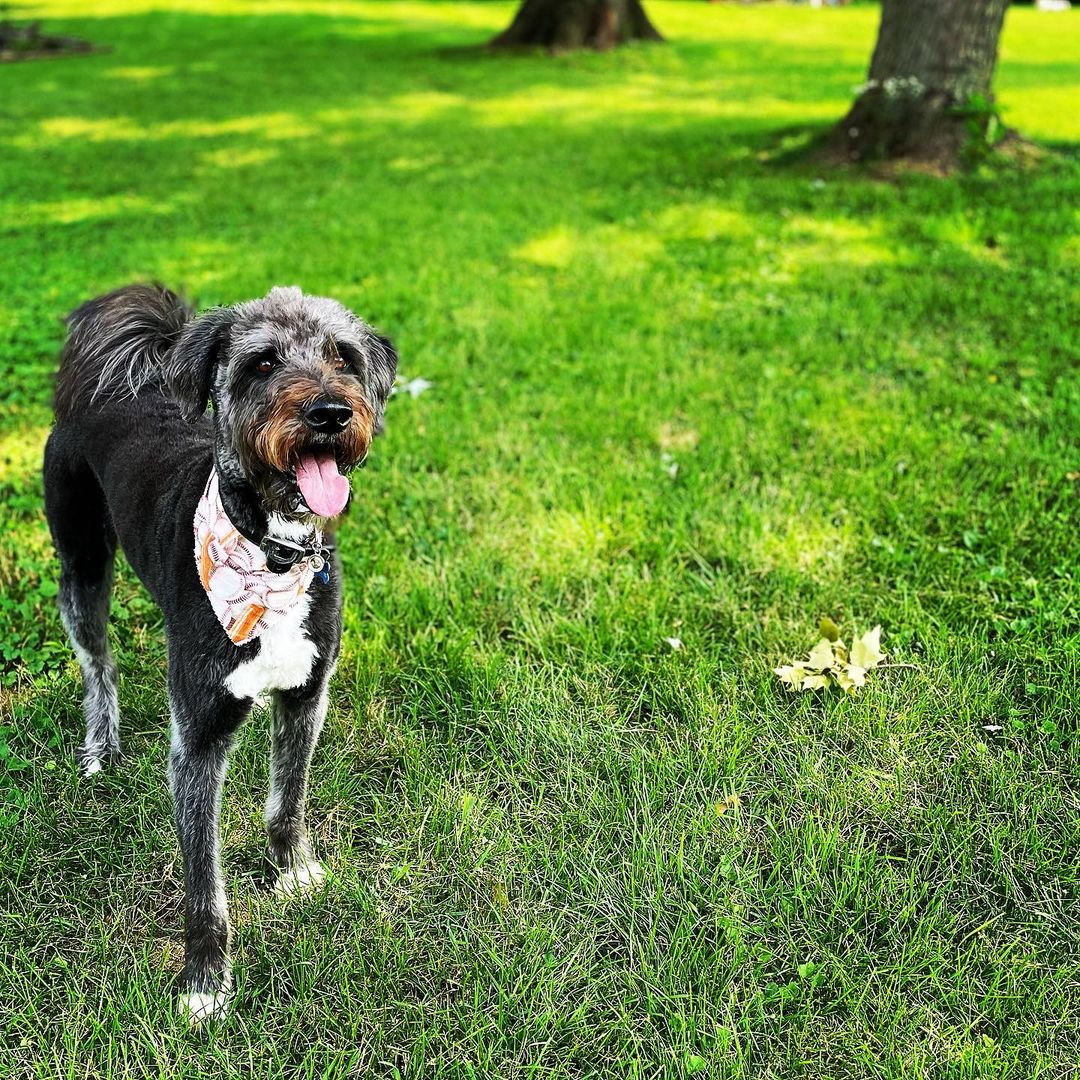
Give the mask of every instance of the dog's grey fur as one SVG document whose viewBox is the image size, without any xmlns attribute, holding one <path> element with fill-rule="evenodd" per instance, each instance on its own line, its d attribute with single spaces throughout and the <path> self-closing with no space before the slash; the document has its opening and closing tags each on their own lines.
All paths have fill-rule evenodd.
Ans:
<svg viewBox="0 0 1080 1080">
<path fill-rule="evenodd" d="M 78 756 L 89 775 L 120 755 L 116 668 L 107 641 L 106 626 L 117 542 L 164 614 L 169 651 L 169 693 L 172 737 L 168 768 L 184 865 L 188 927 L 183 987 L 195 1017 L 221 1011 L 231 984 L 228 919 L 221 868 L 218 817 L 230 743 L 259 692 L 273 694 L 271 789 L 266 816 L 270 856 L 286 882 L 319 880 L 305 827 L 304 804 L 308 770 L 327 708 L 327 685 L 338 655 L 341 626 L 340 564 L 333 558 L 329 582 L 314 581 L 290 625 L 239 648 L 225 636 L 199 581 L 194 558 L 193 514 L 212 467 L 218 471 L 221 500 L 232 522 L 255 544 L 269 535 L 293 536 L 331 523 L 315 519 L 299 494 L 293 467 L 299 453 L 332 448 L 343 471 L 363 462 L 394 381 L 397 357 L 390 343 L 335 301 L 279 287 L 260 299 L 195 316 L 174 294 L 160 287 L 132 286 L 90 301 L 71 315 L 56 391 L 56 422 L 45 452 L 46 511 L 61 563 L 59 605 L 84 675 L 86 737 Z M 347 427 L 335 434 L 315 430 L 309 413 L 313 398 L 351 408 Z"/>
</svg>

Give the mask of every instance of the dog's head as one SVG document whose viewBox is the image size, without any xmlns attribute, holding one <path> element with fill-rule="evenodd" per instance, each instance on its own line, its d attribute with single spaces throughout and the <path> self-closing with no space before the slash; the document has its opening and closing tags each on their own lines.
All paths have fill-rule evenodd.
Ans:
<svg viewBox="0 0 1080 1080">
<path fill-rule="evenodd" d="M 218 438 L 262 498 L 268 511 L 289 514 L 306 509 L 317 518 L 334 518 L 343 511 L 349 497 L 348 472 L 363 462 L 375 433 L 381 429 L 383 411 L 396 375 L 397 355 L 391 343 L 333 299 L 304 295 L 299 288 L 274 288 L 265 298 L 210 311 L 186 325 L 171 358 L 170 381 L 190 416 L 200 416 L 212 400 Z"/>
</svg>

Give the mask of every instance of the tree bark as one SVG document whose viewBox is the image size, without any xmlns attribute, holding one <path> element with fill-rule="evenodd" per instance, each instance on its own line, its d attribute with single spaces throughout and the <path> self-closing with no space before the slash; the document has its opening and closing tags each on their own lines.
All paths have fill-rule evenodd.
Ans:
<svg viewBox="0 0 1080 1080">
<path fill-rule="evenodd" d="M 882 0 L 880 29 L 866 84 L 845 119 L 834 129 L 833 144 L 846 158 L 858 160 L 904 157 L 950 165 L 956 161 L 971 133 L 969 125 L 982 126 L 982 135 L 991 117 L 992 85 L 998 45 L 1008 0 Z M 974 100 L 979 105 L 961 114 Z"/>
<path fill-rule="evenodd" d="M 537 46 L 559 51 L 587 47 L 603 51 L 633 40 L 663 41 L 662 37 L 649 20 L 639 0 L 524 0 L 511 25 L 491 42 L 491 47 L 512 47 Z"/>
</svg>

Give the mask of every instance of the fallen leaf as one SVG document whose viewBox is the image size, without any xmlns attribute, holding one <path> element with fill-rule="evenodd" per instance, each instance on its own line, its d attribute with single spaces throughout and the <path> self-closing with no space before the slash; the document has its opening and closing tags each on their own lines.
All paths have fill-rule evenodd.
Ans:
<svg viewBox="0 0 1080 1080">
<path fill-rule="evenodd" d="M 856 688 L 854 681 L 846 668 L 840 668 L 835 675 L 835 679 L 838 686 L 846 693 L 853 694 Z"/>
<path fill-rule="evenodd" d="M 880 648 L 881 626 L 879 625 L 853 641 L 850 654 L 850 660 L 852 664 L 864 669 L 871 669 L 877 666 L 885 659 L 885 655 Z"/>
<path fill-rule="evenodd" d="M 774 672 L 790 691 L 802 691 L 826 688 L 833 684 L 850 696 L 866 684 L 866 673 L 881 664 L 886 655 L 880 647 L 881 631 L 880 625 L 856 638 L 849 652 L 839 634 L 839 627 L 830 620 L 824 618 L 818 626 L 823 635 L 804 660 L 774 668 Z M 830 640 L 827 634 L 835 634 L 834 640 Z"/>
<path fill-rule="evenodd" d="M 806 662 L 807 667 L 821 671 L 832 667 L 835 662 L 835 658 L 831 642 L 823 637 L 811 651 Z"/>
<path fill-rule="evenodd" d="M 845 693 L 854 694 L 856 689 L 865 685 L 865 669 L 852 664 L 846 664 L 836 672 L 836 682 Z"/>
<path fill-rule="evenodd" d="M 683 644 L 680 638 L 674 637 L 667 637 L 663 640 L 675 651 L 682 650 Z"/>
<path fill-rule="evenodd" d="M 775 668 L 774 673 L 786 684 L 793 690 L 800 690 L 807 672 L 802 664 L 795 664 L 793 665 L 787 665 Z"/>
</svg>

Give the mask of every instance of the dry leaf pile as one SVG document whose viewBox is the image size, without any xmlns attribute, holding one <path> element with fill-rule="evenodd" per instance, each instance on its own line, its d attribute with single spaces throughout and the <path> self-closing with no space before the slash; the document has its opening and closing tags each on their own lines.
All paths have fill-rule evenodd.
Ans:
<svg viewBox="0 0 1080 1080">
<path fill-rule="evenodd" d="M 775 668 L 774 672 L 791 692 L 821 689 L 836 686 L 848 694 L 853 694 L 865 684 L 867 673 L 882 664 L 886 657 L 880 648 L 881 627 L 877 626 L 854 640 L 849 650 L 839 635 L 839 629 L 831 619 L 822 619 L 820 626 L 821 638 L 804 660 Z"/>
</svg>

